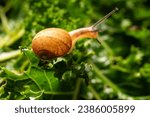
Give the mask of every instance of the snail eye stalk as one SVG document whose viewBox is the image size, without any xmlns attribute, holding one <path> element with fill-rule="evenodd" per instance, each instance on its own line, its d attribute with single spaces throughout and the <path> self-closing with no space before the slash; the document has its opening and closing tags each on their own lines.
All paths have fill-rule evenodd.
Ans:
<svg viewBox="0 0 150 117">
<path fill-rule="evenodd" d="M 116 8 L 110 12 L 102 18 L 96 22 L 96 23 L 92 25 L 92 30 L 95 31 L 99 32 L 100 31 L 98 27 L 99 27 L 99 25 L 106 21 L 106 19 L 112 15 L 114 13 L 120 9 Z"/>
</svg>

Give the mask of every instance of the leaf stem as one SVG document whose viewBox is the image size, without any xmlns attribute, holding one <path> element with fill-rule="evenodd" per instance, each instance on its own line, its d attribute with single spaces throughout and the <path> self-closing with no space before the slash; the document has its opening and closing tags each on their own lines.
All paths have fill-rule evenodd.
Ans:
<svg viewBox="0 0 150 117">
<path fill-rule="evenodd" d="M 118 95 L 119 96 L 123 99 L 134 99 L 134 97 L 128 95 L 122 92 L 118 86 L 114 84 L 111 80 L 108 80 L 110 79 L 106 77 L 96 66 L 97 65 L 92 64 L 94 72 L 95 72 L 100 79 L 101 80 L 106 84 L 112 88 Z"/>
<path fill-rule="evenodd" d="M 25 60 L 20 68 L 20 72 L 21 70 L 22 72 L 26 70 L 24 69 L 29 65 L 29 61 L 27 59 L 26 62 Z"/>
<path fill-rule="evenodd" d="M 150 100 L 150 95 L 146 95 L 148 96 L 135 96 L 134 99 L 137 100 Z"/>
<path fill-rule="evenodd" d="M 89 85 L 88 88 L 92 93 L 95 98 L 95 99 L 100 100 L 101 100 L 100 96 L 99 95 L 91 85 Z"/>
<path fill-rule="evenodd" d="M 96 66 L 96 65 L 93 64 L 92 67 L 93 65 L 94 72 L 98 75 L 101 80 L 111 87 L 117 92 L 121 92 L 119 88 L 113 83 L 108 79 L 110 78 L 108 78 L 104 75 L 103 74 Z"/>
<path fill-rule="evenodd" d="M 104 41 L 102 41 L 101 45 L 102 43 L 102 45 L 106 50 L 111 58 L 113 57 L 114 53 L 113 51 L 108 44 Z M 100 40 L 100 36 L 99 35 L 97 39 Z"/>
<path fill-rule="evenodd" d="M 15 42 L 22 37 L 25 32 L 24 28 L 21 27 L 20 26 L 18 31 L 16 28 L 14 32 L 11 33 L 14 33 L 9 35 L 9 38 L 6 38 L 10 40 L 8 41 L 7 39 L 7 43 L 6 41 L 5 46 L 10 46 Z"/>
<path fill-rule="evenodd" d="M 8 22 L 2 7 L 0 5 L 0 16 L 3 28 L 6 33 L 9 34 L 9 29 Z"/>
<path fill-rule="evenodd" d="M 111 65 L 112 68 L 125 73 L 129 73 L 129 70 L 118 65 Z"/>
<path fill-rule="evenodd" d="M 72 92 L 56 92 L 48 91 L 44 91 L 44 94 L 48 94 L 57 95 L 72 95 L 74 93 Z"/>
<path fill-rule="evenodd" d="M 75 90 L 73 96 L 72 100 L 73 99 L 74 100 L 78 99 L 78 96 L 80 92 L 81 84 L 83 83 L 83 79 L 81 78 L 80 77 L 77 81 Z"/>
<path fill-rule="evenodd" d="M 21 53 L 21 51 L 19 50 L 13 50 L 15 51 L 1 53 L 0 56 L 0 62 L 2 62 L 16 57 L 20 55 Z"/>
</svg>

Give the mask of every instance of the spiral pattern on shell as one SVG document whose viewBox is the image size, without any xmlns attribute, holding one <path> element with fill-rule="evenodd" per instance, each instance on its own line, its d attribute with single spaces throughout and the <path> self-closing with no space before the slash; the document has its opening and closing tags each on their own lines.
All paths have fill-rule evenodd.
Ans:
<svg viewBox="0 0 150 117">
<path fill-rule="evenodd" d="M 62 29 L 56 28 L 48 28 L 46 29 L 45 29 L 36 34 L 32 41 L 32 48 L 36 55 L 40 57 L 42 59 L 51 59 L 57 57 L 63 56 L 67 54 L 70 49 L 72 45 L 72 42 L 71 37 L 68 32 Z"/>
</svg>

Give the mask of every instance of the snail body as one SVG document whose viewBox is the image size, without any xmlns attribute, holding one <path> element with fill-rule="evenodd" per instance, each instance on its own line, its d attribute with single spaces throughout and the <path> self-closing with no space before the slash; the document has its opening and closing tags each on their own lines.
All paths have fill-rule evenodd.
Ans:
<svg viewBox="0 0 150 117">
<path fill-rule="evenodd" d="M 72 31 L 70 32 L 65 31 L 64 29 L 56 28 L 48 28 L 41 31 L 36 34 L 32 41 L 32 48 L 35 54 L 40 58 L 46 60 L 54 58 L 59 57 L 66 55 L 66 54 L 71 52 L 73 47 L 74 47 L 76 41 L 81 38 L 97 38 L 97 36 L 99 31 L 100 30 L 96 27 L 113 13 L 118 9 L 115 9 L 112 11 L 97 22 L 93 25 L 89 27 L 84 28 L 80 28 Z"/>
</svg>

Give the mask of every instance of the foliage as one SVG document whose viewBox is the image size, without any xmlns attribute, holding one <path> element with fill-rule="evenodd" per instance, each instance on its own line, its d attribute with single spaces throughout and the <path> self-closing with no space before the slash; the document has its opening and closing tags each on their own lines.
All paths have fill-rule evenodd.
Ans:
<svg viewBox="0 0 150 117">
<path fill-rule="evenodd" d="M 15 100 L 20 99 L 92 99 L 150 99 L 150 52 L 150 24 L 149 22 L 150 16 L 149 0 L 114 0 L 110 1 L 102 0 L 66 0 L 66 2 L 59 0 L 40 0 L 42 1 L 34 0 L 26 0 L 22 1 L 16 0 L 2 0 L 0 3 L 0 19 L 1 17 L 0 26 L 0 99 L 11 99 Z M 52 27 L 56 27 L 65 29 L 69 31 L 82 27 L 89 26 L 112 10 L 114 7 L 118 7 L 119 11 L 109 18 L 105 23 L 101 24 L 101 28 L 102 32 L 99 33 L 99 39 L 101 39 L 101 47 L 97 41 L 98 40 L 90 39 L 79 40 L 74 48 L 73 52 L 63 57 L 56 58 L 49 61 L 41 61 L 33 52 L 31 48 L 31 42 L 34 35 L 39 31 L 45 28 Z"/>
</svg>

